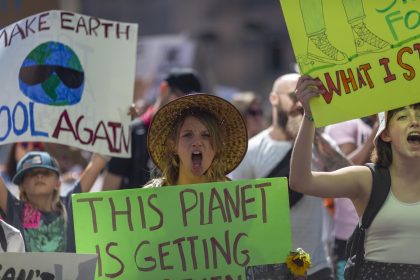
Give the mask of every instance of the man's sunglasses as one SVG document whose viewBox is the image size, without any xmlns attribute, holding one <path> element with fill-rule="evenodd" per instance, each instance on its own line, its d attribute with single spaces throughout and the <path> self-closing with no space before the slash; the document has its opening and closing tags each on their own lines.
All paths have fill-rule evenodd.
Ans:
<svg viewBox="0 0 420 280">
<path fill-rule="evenodd" d="M 246 112 L 246 114 L 251 116 L 254 117 L 258 117 L 263 116 L 263 111 L 260 109 L 248 109 Z"/>
<path fill-rule="evenodd" d="M 19 74 L 19 78 L 24 82 L 29 85 L 34 85 L 42 83 L 48 79 L 55 72 L 60 79 L 67 87 L 72 88 L 79 88 L 84 81 L 84 73 L 79 71 L 60 66 L 52 65 L 35 65 L 29 66 L 21 67 Z"/>
</svg>

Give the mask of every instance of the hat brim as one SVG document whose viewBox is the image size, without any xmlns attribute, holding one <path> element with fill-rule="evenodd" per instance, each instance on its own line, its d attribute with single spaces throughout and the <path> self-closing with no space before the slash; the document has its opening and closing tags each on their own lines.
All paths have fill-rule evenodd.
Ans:
<svg viewBox="0 0 420 280">
<path fill-rule="evenodd" d="M 379 126 L 377 132 L 374 138 L 374 145 L 377 146 L 378 140 L 383 131 L 386 129 L 387 119 L 388 112 L 380 112 L 379 114 L 378 112 L 378 116 Z"/>
<path fill-rule="evenodd" d="M 162 171 L 162 166 L 166 142 L 171 131 L 178 118 L 186 111 L 197 108 L 208 112 L 214 116 L 218 121 L 223 136 L 222 159 L 226 166 L 224 173 L 226 175 L 236 168 L 242 160 L 247 150 L 248 143 L 246 125 L 239 111 L 229 102 L 217 96 L 208 94 L 191 94 L 176 99 L 170 102 L 157 111 L 153 119 L 148 132 L 148 150 L 151 158 L 157 167 Z"/>
<path fill-rule="evenodd" d="M 33 166 L 24 169 L 16 173 L 12 180 L 12 182 L 16 185 L 20 185 L 23 179 L 23 178 L 27 172 L 37 168 L 41 168 L 50 170 L 54 172 L 58 177 L 59 175 L 59 171 L 56 169 L 55 168 L 43 165 L 31 165 Z"/>
</svg>

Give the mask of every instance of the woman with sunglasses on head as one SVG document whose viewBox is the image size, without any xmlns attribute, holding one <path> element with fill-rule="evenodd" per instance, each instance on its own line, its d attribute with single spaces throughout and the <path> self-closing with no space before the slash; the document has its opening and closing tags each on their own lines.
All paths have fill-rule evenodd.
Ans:
<svg viewBox="0 0 420 280">
<path fill-rule="evenodd" d="M 366 231 L 364 246 L 364 258 L 359 271 L 358 279 L 420 279 L 420 225 L 417 214 L 420 210 L 420 102 L 379 114 L 380 125 L 374 141 L 375 145 L 372 158 L 377 168 L 381 168 L 389 171 L 391 184 L 390 190 L 384 203 L 370 226 Z M 302 76 L 299 80 L 295 90 L 298 100 L 302 103 L 305 113 L 293 151 L 290 175 L 290 186 L 297 191 L 314 196 L 327 197 L 346 197 L 351 199 L 355 207 L 359 217 L 362 217 L 370 199 L 373 186 L 373 174 L 368 166 L 351 166 L 332 172 L 312 172 L 310 167 L 312 143 L 314 136 L 315 128 L 309 104 L 309 99 L 320 96 L 321 92 L 318 88 L 320 82 L 308 76 Z"/>
<path fill-rule="evenodd" d="M 73 190 L 63 197 L 60 196 L 60 173 L 59 166 L 56 159 L 52 157 L 49 153 L 40 151 L 32 151 L 25 154 L 18 162 L 16 168 L 16 174 L 12 177 L 12 182 L 19 187 L 19 199 L 16 198 L 7 188 L 1 177 L 0 180 L 0 208 L 4 215 L 4 220 L 11 225 L 20 230 L 24 239 L 27 252 L 75 252 L 73 216 L 71 201 L 71 197 L 72 193 L 88 192 L 92 187 L 97 177 L 106 164 L 107 159 L 99 154 L 93 154 L 89 163 L 83 172 Z"/>
<path fill-rule="evenodd" d="M 247 131 L 243 120 L 238 110 L 231 104 L 223 99 L 213 95 L 205 94 L 191 94 L 177 99 L 162 107 L 155 115 L 150 126 L 148 138 L 148 149 L 152 159 L 162 173 L 161 177 L 151 180 L 145 187 L 155 187 L 227 181 L 226 175 L 240 163 L 247 149 Z"/>
<path fill-rule="evenodd" d="M 233 95 L 231 102 L 240 112 L 245 122 L 247 129 L 248 135 L 248 139 L 254 136 L 266 128 L 267 128 L 267 120 L 264 115 L 260 98 L 253 92 L 240 92 Z"/>
</svg>

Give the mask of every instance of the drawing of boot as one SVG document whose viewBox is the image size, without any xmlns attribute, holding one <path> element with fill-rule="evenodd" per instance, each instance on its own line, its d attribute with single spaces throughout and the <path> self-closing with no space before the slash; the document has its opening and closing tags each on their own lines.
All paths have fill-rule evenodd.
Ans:
<svg viewBox="0 0 420 280">
<path fill-rule="evenodd" d="M 331 44 L 325 32 L 317 35 L 310 36 L 308 42 L 308 59 L 311 59 L 326 63 L 339 64 L 343 64 L 348 62 L 348 58 L 347 55 L 339 50 Z"/>
<path fill-rule="evenodd" d="M 384 40 L 380 38 L 375 34 L 367 28 L 366 24 L 363 21 L 352 25 L 352 29 L 357 53 L 361 54 L 373 52 L 379 52 L 388 49 L 390 46 L 390 44 Z"/>
</svg>

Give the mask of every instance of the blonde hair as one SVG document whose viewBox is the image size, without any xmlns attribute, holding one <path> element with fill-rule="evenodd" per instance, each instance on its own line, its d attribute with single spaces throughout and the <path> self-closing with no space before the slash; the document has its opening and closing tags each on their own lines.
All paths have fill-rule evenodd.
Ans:
<svg viewBox="0 0 420 280">
<path fill-rule="evenodd" d="M 162 177 L 160 178 L 153 179 L 146 184 L 145 187 L 156 187 L 170 185 L 176 185 L 179 175 L 179 159 L 175 152 L 175 150 L 181 127 L 187 117 L 191 116 L 196 118 L 205 125 L 209 132 L 212 146 L 215 151 L 215 155 L 211 164 L 205 174 L 209 182 L 225 181 L 226 180 L 224 172 L 226 169 L 226 165 L 223 160 L 223 138 L 222 131 L 218 122 L 217 118 L 207 111 L 198 108 L 188 109 L 184 110 L 176 120 L 165 142 L 164 151 L 165 156 L 162 157 Z"/>
<path fill-rule="evenodd" d="M 67 222 L 68 218 L 68 216 L 67 211 L 65 206 L 62 202 L 60 198 L 60 188 L 53 190 L 53 194 L 52 209 L 54 211 L 58 211 L 65 222 Z M 22 186 L 22 183 L 19 186 L 19 191 L 20 189 L 19 195 L 19 199 L 24 202 L 31 203 L 29 199 L 27 194 Z M 56 166 L 59 166 L 57 160 L 51 156 L 51 160 L 55 161 Z M 53 172 L 55 177 L 56 176 L 57 176 L 57 180 L 60 180 L 59 176 L 55 173 Z M 22 181 L 23 183 L 23 180 L 23 176 Z"/>
</svg>

